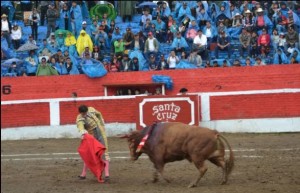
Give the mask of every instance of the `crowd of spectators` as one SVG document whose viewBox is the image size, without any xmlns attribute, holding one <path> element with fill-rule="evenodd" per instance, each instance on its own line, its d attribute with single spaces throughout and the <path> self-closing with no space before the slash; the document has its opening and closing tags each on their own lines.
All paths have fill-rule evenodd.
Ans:
<svg viewBox="0 0 300 193">
<path fill-rule="evenodd" d="M 1 62 L 10 58 L 8 50 L 16 51 L 25 43 L 30 43 L 38 46 L 38 49 L 30 50 L 24 60 L 26 64 L 23 70 L 15 71 L 17 65 L 10 65 L 8 73 L 16 72 L 18 76 L 25 75 L 31 76 L 50 75 L 84 74 L 83 67 L 92 64 L 101 63 L 108 72 L 118 72 L 147 70 L 151 71 L 173 69 L 179 68 L 179 64 L 189 68 L 193 67 L 198 68 L 241 66 L 300 63 L 299 41 L 300 37 L 300 3 L 295 1 L 177 1 L 172 5 L 165 1 L 160 2 L 154 7 L 144 7 L 135 16 L 139 17 L 138 24 L 138 30 L 132 28 L 133 17 L 123 18 L 129 25 L 125 28 L 121 28 L 116 20 L 110 19 L 108 13 L 104 13 L 100 16 L 91 16 L 87 13 L 90 8 L 85 1 L 61 1 L 57 3 L 50 1 L 41 1 L 38 7 L 33 6 L 29 1 L 21 1 L 22 3 L 27 2 L 25 9 L 32 11 L 29 17 L 29 24 L 31 28 L 31 34 L 24 40 L 22 27 L 15 21 L 9 19 L 9 12 L 1 12 Z M 41 27 L 46 27 L 46 35 L 45 39 L 39 39 L 39 31 Z M 137 6 L 142 2 L 138 1 Z"/>
</svg>

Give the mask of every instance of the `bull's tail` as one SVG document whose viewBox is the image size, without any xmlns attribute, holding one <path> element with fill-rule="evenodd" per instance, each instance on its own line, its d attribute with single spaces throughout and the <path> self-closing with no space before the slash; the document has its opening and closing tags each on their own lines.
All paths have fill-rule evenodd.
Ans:
<svg viewBox="0 0 300 193">
<path fill-rule="evenodd" d="M 225 137 L 219 134 L 219 137 L 225 142 L 228 147 L 230 152 L 229 159 L 228 158 L 225 162 L 226 166 L 225 166 L 226 168 L 226 172 L 228 176 L 232 171 L 234 166 L 234 157 L 232 149 L 229 143 Z"/>
</svg>

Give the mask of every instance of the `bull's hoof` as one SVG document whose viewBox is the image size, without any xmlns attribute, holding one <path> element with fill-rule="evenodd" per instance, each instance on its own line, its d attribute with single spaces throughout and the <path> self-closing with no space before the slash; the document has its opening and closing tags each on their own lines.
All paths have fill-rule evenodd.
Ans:
<svg viewBox="0 0 300 193">
<path fill-rule="evenodd" d="M 153 180 L 152 178 L 152 183 L 155 183 L 159 181 L 157 180 L 159 179 L 155 178 Z"/>
<path fill-rule="evenodd" d="M 166 178 L 163 179 L 168 183 L 171 183 L 171 180 Z"/>
<path fill-rule="evenodd" d="M 196 187 L 196 184 L 195 183 L 192 183 L 187 187 L 190 188 Z"/>
<path fill-rule="evenodd" d="M 226 181 L 222 181 L 221 184 L 221 185 L 225 185 L 226 183 Z"/>
</svg>

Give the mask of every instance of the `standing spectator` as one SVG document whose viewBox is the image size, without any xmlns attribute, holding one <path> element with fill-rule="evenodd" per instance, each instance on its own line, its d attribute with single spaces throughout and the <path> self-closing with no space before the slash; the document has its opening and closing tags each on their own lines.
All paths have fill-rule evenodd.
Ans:
<svg viewBox="0 0 300 193">
<path fill-rule="evenodd" d="M 53 2 L 50 1 L 42 1 L 40 2 L 41 8 L 41 26 L 44 26 L 46 16 L 49 5 Z"/>
<path fill-rule="evenodd" d="M 154 55 L 150 55 L 150 60 L 148 65 L 149 67 L 149 71 L 154 71 L 159 70 L 157 60 L 156 62 L 156 57 Z"/>
<path fill-rule="evenodd" d="M 273 49 L 277 50 L 279 42 L 279 34 L 276 28 L 274 29 L 273 29 L 271 37 L 271 41 Z"/>
<path fill-rule="evenodd" d="M 103 59 L 103 55 L 101 53 L 100 48 L 99 50 L 98 46 L 94 46 L 92 54 L 92 58 L 97 60 L 100 61 Z"/>
<path fill-rule="evenodd" d="M 169 64 L 169 69 L 176 69 L 176 65 L 180 62 L 179 61 L 178 55 L 177 57 L 174 50 L 172 51 L 171 52 L 167 60 L 168 66 Z"/>
<path fill-rule="evenodd" d="M 118 1 L 119 14 L 122 18 L 124 23 L 125 23 L 127 18 L 129 22 L 130 22 L 132 18 L 132 16 L 134 13 L 135 1 Z"/>
<path fill-rule="evenodd" d="M 230 38 L 227 36 L 226 35 L 225 31 L 222 31 L 220 35 L 217 40 L 217 46 L 215 50 L 215 54 L 216 58 L 219 58 L 219 50 L 223 51 L 227 51 L 228 57 L 229 59 L 231 56 L 231 51 Z"/>
<path fill-rule="evenodd" d="M 102 25 L 100 25 L 97 36 L 97 39 L 96 39 L 100 50 L 102 50 L 106 52 L 109 48 L 108 38 L 107 34 L 104 30 L 104 26 Z"/>
<path fill-rule="evenodd" d="M 143 14 L 141 18 L 141 24 L 143 27 L 146 23 L 146 22 L 148 18 L 151 23 L 152 19 L 152 15 L 149 14 L 149 9 L 145 9 Z"/>
<path fill-rule="evenodd" d="M 139 37 L 139 33 L 137 33 L 134 35 L 134 39 L 131 43 L 130 48 L 132 50 L 138 50 L 142 52 L 144 50 L 144 46 L 145 42 L 142 38 Z"/>
<path fill-rule="evenodd" d="M 192 15 L 191 10 L 187 5 L 187 2 L 183 2 L 183 6 L 180 7 L 178 15 L 178 20 L 180 21 L 184 20 L 182 19 L 188 15 Z"/>
<path fill-rule="evenodd" d="M 125 48 L 125 50 L 130 50 L 131 46 L 131 42 L 132 43 L 134 39 L 134 35 L 131 30 L 131 28 L 126 28 L 126 32 L 123 37 Z"/>
<path fill-rule="evenodd" d="M 248 52 L 247 53 L 247 56 L 251 55 L 250 54 L 250 46 L 251 36 L 247 31 L 245 27 L 244 29 L 243 27 L 242 32 L 239 37 L 239 42 L 240 40 L 241 46 L 239 48 L 241 58 L 242 57 L 244 57 L 244 51 Z"/>
<path fill-rule="evenodd" d="M 114 55 L 111 61 L 111 63 L 109 67 L 109 72 L 119 72 L 120 64 L 120 63 L 116 55 Z"/>
<path fill-rule="evenodd" d="M 79 34 L 79 33 L 82 23 L 83 17 L 82 19 L 82 14 L 81 9 L 79 5 L 78 6 L 76 1 L 73 1 L 72 4 L 72 6 L 70 10 L 71 24 L 72 31 L 76 38 Z"/>
<path fill-rule="evenodd" d="M 36 39 L 37 41 L 38 35 L 38 25 L 40 20 L 40 16 L 36 9 L 37 8 L 33 8 L 33 10 L 29 17 L 29 18 L 31 25 L 32 35 L 35 41 Z"/>
<path fill-rule="evenodd" d="M 203 30 L 203 34 L 206 36 L 207 40 L 207 49 L 211 49 L 210 48 L 211 43 L 216 41 L 218 34 L 218 32 L 215 26 L 211 25 L 211 23 L 212 22 L 208 21 L 206 22 L 206 26 L 204 26 Z"/>
<path fill-rule="evenodd" d="M 122 38 L 119 38 L 118 40 L 114 42 L 114 46 L 115 50 L 114 49 L 115 54 L 118 58 L 122 58 L 123 54 L 125 50 L 125 46 L 124 42 Z"/>
<path fill-rule="evenodd" d="M 251 11 L 250 10 L 246 10 L 245 13 L 245 17 L 243 19 L 243 27 L 245 27 L 248 32 L 252 32 L 254 27 L 254 22 L 255 24 L 254 18 Z"/>
<path fill-rule="evenodd" d="M 65 3 L 64 2 L 62 9 L 60 11 L 60 17 L 59 28 L 61 29 L 68 30 L 72 31 L 71 24 L 70 12 L 67 4 Z"/>
<path fill-rule="evenodd" d="M 250 50 L 251 54 L 251 58 L 252 56 L 253 58 L 257 56 L 259 54 L 258 45 L 258 36 L 256 31 L 253 31 L 251 35 L 251 42 L 250 40 L 251 48 L 251 52 Z"/>
<path fill-rule="evenodd" d="M 285 49 L 286 45 L 286 39 L 284 33 L 281 32 L 279 36 L 278 47 L 279 48 L 284 49 L 282 50 L 287 50 Z"/>
<path fill-rule="evenodd" d="M 7 16 L 6 14 L 2 14 L 1 17 L 1 33 L 6 40 L 8 45 L 8 48 L 11 48 L 11 38 L 10 36 L 12 28 L 11 23 L 7 20 Z"/>
<path fill-rule="evenodd" d="M 77 116 L 76 120 L 77 128 L 78 128 L 81 135 L 83 135 L 87 133 L 94 136 L 99 142 L 105 146 L 105 152 L 103 158 L 102 158 L 105 164 L 105 182 L 109 182 L 109 162 L 110 160 L 108 152 L 108 146 L 107 137 L 104 124 L 104 120 L 102 114 L 94 108 L 92 107 L 88 107 L 85 105 L 81 105 L 78 109 L 79 113 Z M 87 167 L 85 163 L 84 164 L 83 169 L 81 175 L 78 177 L 81 179 L 85 179 L 86 177 L 86 173 Z"/>
<path fill-rule="evenodd" d="M 15 24 L 12 29 L 11 33 L 11 37 L 14 49 L 16 50 L 20 47 L 20 43 L 22 36 L 22 34 L 21 27 L 20 27 L 16 24 Z"/>
<path fill-rule="evenodd" d="M 157 20 L 153 21 L 153 22 L 155 26 L 155 36 L 158 40 L 160 42 L 165 42 L 166 29 L 166 25 L 165 24 L 162 20 L 160 16 L 159 17 L 158 15 Z"/>
<path fill-rule="evenodd" d="M 97 45 L 99 45 L 97 42 L 100 29 L 100 25 L 99 27 L 97 20 L 96 21 L 94 18 L 93 23 L 89 28 L 90 28 L 91 36 L 92 41 Z M 104 26 L 101 27 L 104 28 Z"/>
<path fill-rule="evenodd" d="M 46 58 L 44 57 L 43 56 L 41 63 L 38 67 L 36 74 L 36 76 L 45 76 L 54 75 L 58 75 L 58 72 L 46 62 Z"/>
<path fill-rule="evenodd" d="M 260 50 L 263 57 L 265 57 L 270 51 L 270 45 L 271 41 L 269 33 L 268 35 L 266 29 L 264 29 L 263 28 L 262 33 L 258 38 L 258 46 Z"/>
<path fill-rule="evenodd" d="M 32 9 L 32 1 L 28 0 L 21 0 L 20 2 L 21 6 L 20 4 L 21 10 L 22 12 L 29 11 L 33 10 Z"/>
<path fill-rule="evenodd" d="M 49 7 L 49 9 L 47 11 L 47 23 L 48 21 L 47 26 L 47 36 L 48 38 L 51 32 L 55 32 L 56 28 L 56 20 L 58 19 L 59 15 L 58 11 L 55 9 L 54 4 L 50 4 Z"/>
<path fill-rule="evenodd" d="M 158 51 L 159 47 L 159 43 L 155 37 L 154 39 L 152 32 L 149 32 L 148 34 L 148 38 L 145 43 L 145 46 L 144 51 L 146 59 L 149 60 L 150 56 L 150 54 L 154 54 L 156 58 Z"/>
</svg>

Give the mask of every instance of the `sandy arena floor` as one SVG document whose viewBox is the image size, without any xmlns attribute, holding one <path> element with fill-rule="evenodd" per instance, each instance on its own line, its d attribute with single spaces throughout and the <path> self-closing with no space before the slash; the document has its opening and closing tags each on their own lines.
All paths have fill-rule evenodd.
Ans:
<svg viewBox="0 0 300 193">
<path fill-rule="evenodd" d="M 221 169 L 212 164 L 207 161 L 209 168 L 206 174 L 197 187 L 190 189 L 187 188 L 188 184 L 195 178 L 198 173 L 194 165 L 186 161 L 174 162 L 165 166 L 165 175 L 173 180 L 170 184 L 162 180 L 154 184 L 151 181 L 153 169 L 152 163 L 144 156 L 135 162 L 130 162 L 128 149 L 126 140 L 117 138 L 109 138 L 111 165 L 110 171 L 111 181 L 109 184 L 100 184 L 92 174 L 88 172 L 86 180 L 78 180 L 77 177 L 80 173 L 82 168 L 82 161 L 77 153 L 77 149 L 81 139 L 50 139 L 15 141 L 1 141 L 1 193 L 92 193 L 96 192 L 109 193 L 181 193 L 190 192 L 213 193 L 300 193 L 300 133 L 290 133 L 288 134 L 224 134 L 232 145 L 235 155 L 235 167 L 230 177 L 228 185 L 219 185 L 221 181 Z"/>
</svg>

